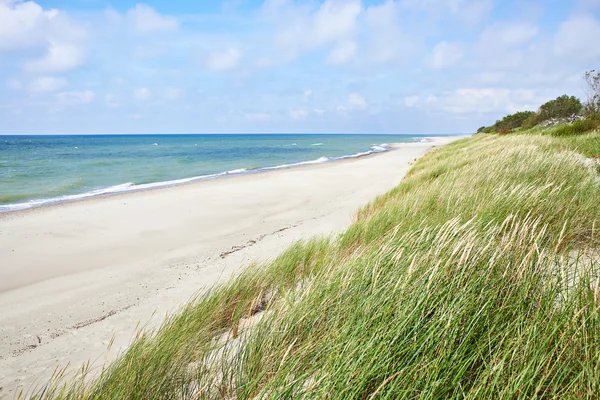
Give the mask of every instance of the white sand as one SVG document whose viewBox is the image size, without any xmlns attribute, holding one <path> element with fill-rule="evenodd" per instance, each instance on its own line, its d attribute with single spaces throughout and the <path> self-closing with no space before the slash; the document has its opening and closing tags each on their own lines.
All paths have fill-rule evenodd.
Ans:
<svg viewBox="0 0 600 400">
<path fill-rule="evenodd" d="M 153 328 L 160 325 L 166 313 L 172 313 L 199 291 L 223 281 L 252 262 L 271 259 L 295 240 L 341 231 L 349 225 L 357 209 L 398 184 L 413 161 L 435 145 L 444 144 L 456 138 L 436 138 L 428 143 L 401 144 L 396 150 L 359 159 L 225 178 L 154 190 L 96 198 L 0 215 L 0 394 L 0 398 L 13 398 L 16 389 L 45 383 L 57 366 L 71 365 L 77 367 L 90 360 L 95 368 L 112 359 L 130 343 L 138 324 Z M 109 352 L 106 348 L 114 336 L 114 343 Z"/>
</svg>

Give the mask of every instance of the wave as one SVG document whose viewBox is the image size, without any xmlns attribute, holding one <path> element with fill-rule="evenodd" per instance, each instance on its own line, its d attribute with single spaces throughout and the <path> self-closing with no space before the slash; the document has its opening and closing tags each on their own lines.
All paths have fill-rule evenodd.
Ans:
<svg viewBox="0 0 600 400">
<path fill-rule="evenodd" d="M 320 157 L 319 159 L 295 163 L 289 164 L 285 164 L 272 167 L 264 167 L 253 170 L 247 172 L 256 172 L 273 170 L 290 168 L 298 166 L 317 164 L 328 162 L 362 157 L 373 154 L 387 151 L 391 149 L 388 144 L 383 144 L 377 145 L 371 147 L 370 151 L 356 153 L 351 155 L 347 155 L 334 157 Z"/>
<path fill-rule="evenodd" d="M 381 152 L 386 151 L 390 148 L 386 145 L 377 145 L 370 148 L 375 152 Z"/>
<path fill-rule="evenodd" d="M 219 173 L 198 176 L 166 181 L 141 184 L 137 184 L 130 182 L 99 189 L 79 194 L 67 195 L 41 199 L 35 199 L 19 203 L 0 205 L 0 212 L 14 211 L 47 205 L 54 204 L 100 196 L 174 186 L 181 184 L 217 178 L 227 176 L 249 174 L 317 164 L 361 157 L 390 150 L 389 145 L 385 144 L 371 146 L 369 151 L 354 154 L 335 157 L 323 157 L 313 160 L 299 162 L 268 167 L 263 167 L 249 170 L 242 168 Z"/>
<path fill-rule="evenodd" d="M 321 143 L 313 143 L 315 144 L 311 144 L 311 146 L 322 146 L 325 144 Z"/>
<path fill-rule="evenodd" d="M 0 212 L 21 210 L 45 205 L 54 204 L 105 195 L 151 189 L 172 186 L 185 183 L 229 175 L 243 174 L 248 171 L 244 168 L 215 174 L 204 175 L 188 178 L 143 184 L 136 184 L 132 182 L 125 183 L 78 194 L 60 196 L 48 198 L 30 200 L 26 202 L 0 205 Z"/>
<path fill-rule="evenodd" d="M 134 187 L 134 183 L 126 183 L 79 194 L 58 196 L 50 198 L 30 200 L 26 202 L 17 203 L 4 205 L 0 205 L 0 212 L 12 211 L 19 210 L 50 204 L 82 199 L 106 194 L 117 193 L 124 191 L 128 188 Z"/>
</svg>

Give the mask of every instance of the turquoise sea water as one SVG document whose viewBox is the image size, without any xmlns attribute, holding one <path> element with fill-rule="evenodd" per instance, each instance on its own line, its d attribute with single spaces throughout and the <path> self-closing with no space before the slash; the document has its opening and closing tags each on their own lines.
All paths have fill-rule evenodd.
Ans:
<svg viewBox="0 0 600 400">
<path fill-rule="evenodd" d="M 0 211 L 7 211 L 104 194 L 177 184 L 193 180 L 208 179 L 228 174 L 253 173 L 267 169 L 282 168 L 309 163 L 318 163 L 356 156 L 371 152 L 385 151 L 387 143 L 423 141 L 423 137 L 400 135 L 332 135 L 266 134 L 262 135 L 79 135 L 45 136 L 0 136 Z"/>
</svg>

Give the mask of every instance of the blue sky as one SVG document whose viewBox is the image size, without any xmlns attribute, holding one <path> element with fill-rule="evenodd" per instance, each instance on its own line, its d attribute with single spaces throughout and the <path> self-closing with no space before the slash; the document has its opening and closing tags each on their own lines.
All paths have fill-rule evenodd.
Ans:
<svg viewBox="0 0 600 400">
<path fill-rule="evenodd" d="M 181 1 L 40 0 L 36 1 L 0 0 L 0 133 L 223 133 L 227 132 L 360 133 L 469 133 L 511 112 L 536 109 L 541 103 L 565 93 L 584 97 L 582 75 L 587 70 L 600 68 L 600 0 L 343 0 L 309 1 L 279 0 Z"/>
</svg>

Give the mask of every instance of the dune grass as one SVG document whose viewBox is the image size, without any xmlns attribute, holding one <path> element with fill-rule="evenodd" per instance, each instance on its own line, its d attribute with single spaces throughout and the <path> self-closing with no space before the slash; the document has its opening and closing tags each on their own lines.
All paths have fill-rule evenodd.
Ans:
<svg viewBox="0 0 600 400">
<path fill-rule="evenodd" d="M 550 133 L 555 136 L 570 136 L 582 134 L 592 131 L 600 126 L 600 122 L 596 120 L 588 119 L 583 119 L 570 124 L 564 124 L 557 127 Z"/>
<path fill-rule="evenodd" d="M 418 161 L 400 185 L 358 212 L 355 223 L 340 237 L 297 243 L 268 265 L 249 269 L 227 284 L 196 300 L 154 334 L 143 335 L 122 358 L 107 368 L 98 379 L 79 379 L 62 386 L 55 381 L 37 398 L 136 399 L 170 399 L 229 398 L 233 399 L 292 398 L 363 399 L 376 398 L 470 398 L 474 399 L 531 398 L 600 398 L 600 268 L 599 257 L 600 187 L 600 133 L 563 137 L 535 134 L 481 135 L 461 140 L 430 153 Z"/>
</svg>

